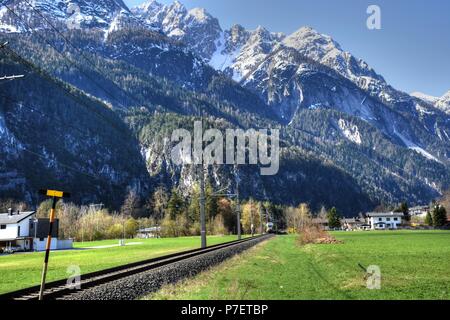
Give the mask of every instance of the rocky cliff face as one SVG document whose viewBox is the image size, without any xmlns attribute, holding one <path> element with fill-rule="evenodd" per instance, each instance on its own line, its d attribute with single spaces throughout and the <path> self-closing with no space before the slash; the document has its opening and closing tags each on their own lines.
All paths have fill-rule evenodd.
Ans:
<svg viewBox="0 0 450 320">
<path fill-rule="evenodd" d="M 6 4 L 18 13 L 19 19 L 3 8 L 0 12 L 0 32 L 11 48 L 56 78 L 68 83 L 94 99 L 97 106 L 112 122 L 104 123 L 89 110 L 65 114 L 63 122 L 58 120 L 55 134 L 64 135 L 70 118 L 88 121 L 91 139 L 85 140 L 73 132 L 70 137 L 71 145 L 58 148 L 48 136 L 42 137 L 42 143 L 33 138 L 41 135 L 39 123 L 32 119 L 33 113 L 19 108 L 20 103 L 30 106 L 30 98 L 19 94 L 19 103 L 5 104 L 7 110 L 0 114 L 0 140 L 2 152 L 0 184 L 6 191 L 18 190 L 17 197 L 27 192 L 30 199 L 42 172 L 56 171 L 50 181 L 66 181 L 68 188 L 83 180 L 83 194 L 102 195 L 102 190 L 113 190 L 112 185 L 141 189 L 143 194 L 157 185 L 178 186 L 187 196 L 196 179 L 193 168 L 175 166 L 170 159 L 170 137 L 173 130 L 182 127 L 190 130 L 196 116 L 202 113 L 211 125 L 224 129 L 231 127 L 250 128 L 280 127 L 282 134 L 282 160 L 280 172 L 276 177 L 261 177 L 257 168 L 241 168 L 243 195 L 294 205 L 309 201 L 314 208 L 337 205 L 342 211 L 354 214 L 367 209 L 379 202 L 398 202 L 406 199 L 413 203 L 426 203 L 450 187 L 450 117 L 443 110 L 449 100 L 446 96 L 432 101 L 395 90 L 366 63 L 347 52 L 329 36 L 305 26 L 291 35 L 270 32 L 263 27 L 248 31 L 238 24 L 224 31 L 218 21 L 203 9 L 188 10 L 179 3 L 164 6 L 152 0 L 129 11 L 120 1 L 33 1 L 33 6 L 72 41 L 70 46 L 33 8 L 12 0 Z M 51 89 L 55 84 L 42 88 L 31 82 L 12 82 L 5 96 L 10 100 L 25 84 L 35 97 L 41 92 L 50 92 L 49 100 L 69 104 L 65 92 Z M 234 187 L 234 168 L 210 168 L 211 184 Z M 27 146 L 54 166 L 46 169 L 25 168 L 32 158 L 24 158 L 23 146 Z M 79 29 L 67 28 L 65 21 L 74 16 L 66 13 L 71 2 L 80 6 Z M 68 174 L 63 168 L 66 163 L 82 172 Z M 90 182 L 85 173 L 101 176 L 102 182 Z M 13 71 L 10 60 L 2 62 L 5 74 Z M 42 103 L 35 106 L 50 118 L 52 113 Z M 112 129 L 121 125 L 124 137 Z M 31 127 L 30 135 L 20 135 Z"/>
</svg>

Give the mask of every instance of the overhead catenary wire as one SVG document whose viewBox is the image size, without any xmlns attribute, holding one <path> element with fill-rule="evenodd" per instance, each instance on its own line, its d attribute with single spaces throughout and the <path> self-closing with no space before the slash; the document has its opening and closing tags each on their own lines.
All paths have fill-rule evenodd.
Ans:
<svg viewBox="0 0 450 320">
<path fill-rule="evenodd" d="M 101 181 L 112 187 L 123 189 L 123 186 L 119 184 L 101 177 L 98 175 L 87 173 L 68 165 L 58 161 L 58 165 L 62 167 L 85 176 L 96 180 Z M 31 150 L 22 145 L 19 148 L 19 149 L 44 160 L 48 160 L 48 158 L 41 154 Z M 12 50 L 8 48 L 3 47 L 2 49 L 8 50 L 8 51 L 17 55 L 25 65 L 35 67 L 31 63 L 27 61 L 17 54 Z M 86 107 L 89 107 L 76 96 L 70 92 L 69 92 L 64 88 L 60 88 L 65 91 L 65 93 L 69 95 L 78 102 Z M 42 115 L 47 117 L 49 115 L 42 112 L 34 108 L 28 106 L 24 104 L 21 104 L 21 106 L 29 109 Z M 14 103 L 21 103 L 23 102 L 12 98 L 3 94 L 0 94 L 0 98 L 1 97 L 10 101 Z M 67 124 L 67 126 L 71 127 L 81 133 L 87 137 L 90 137 L 80 129 L 73 126 L 74 125 Z M 56 83 L 55 79 L 50 77 L 46 80 Z M 41 70 L 37 73 L 42 76 L 47 74 Z M 109 124 L 111 123 L 106 119 L 104 119 Z M 98 114 L 99 117 L 102 117 L 101 114 Z"/>
<path fill-rule="evenodd" d="M 2 94 L 2 90 L 0 90 L 0 97 L 12 103 L 19 104 L 20 104 L 20 108 L 25 108 L 31 111 L 39 114 L 44 117 L 53 119 L 54 120 L 59 122 L 61 119 L 54 116 L 52 116 L 41 111 L 26 104 L 21 103 L 23 102 L 23 101 L 12 98 L 11 97 L 4 94 Z M 79 128 L 68 122 L 63 122 L 64 127 L 68 127 L 76 131 L 82 135 L 86 138 L 92 138 L 92 136 Z"/>
<path fill-rule="evenodd" d="M 38 14 L 48 25 L 51 29 L 55 31 L 64 41 L 68 45 L 74 49 L 83 59 L 89 63 L 94 70 L 100 74 L 104 75 L 104 71 L 99 69 L 95 62 L 91 59 L 81 50 L 77 46 L 72 43 L 73 42 L 58 29 L 40 10 L 35 8 L 31 4 L 28 0 L 23 0 L 28 4 L 32 10 Z M 127 91 L 122 88 L 116 83 L 112 80 L 106 77 L 113 85 L 131 100 L 138 106 L 144 105 L 145 104 Z M 103 91 L 109 95 L 112 98 L 118 102 L 116 98 L 103 87 Z M 19 16 L 16 13 L 17 18 Z M 33 32 L 31 28 L 30 28 L 32 33 Z M 114 1 L 116 4 L 118 3 Z M 19 17 L 19 19 L 23 20 Z M 55 50 L 54 46 L 52 46 Z M 123 106 L 123 105 L 119 102 Z"/>
<path fill-rule="evenodd" d="M 122 137 L 123 132 L 125 128 L 120 128 L 114 124 L 97 110 L 88 105 L 82 98 L 71 91 L 66 87 L 64 83 L 56 79 L 50 75 L 45 71 L 35 65 L 24 58 L 20 54 L 9 48 L 5 47 L 0 49 L 7 50 L 13 57 L 17 61 L 24 65 L 33 72 L 38 75 L 42 77 L 50 83 L 57 85 L 61 90 L 79 104 L 84 107 L 88 110 L 95 113 L 98 117 L 102 119 L 109 125 L 116 130 L 121 135 L 117 136 L 125 141 Z M 93 98 L 92 101 L 95 102 L 102 103 L 102 102 Z M 81 90 L 79 94 L 83 94 Z"/>
<path fill-rule="evenodd" d="M 110 92 L 89 75 L 83 71 L 81 67 L 70 59 L 56 48 L 56 46 L 38 32 L 34 31 L 30 24 L 21 17 L 12 9 L 7 5 L 3 4 L 8 11 L 12 13 L 15 17 L 25 24 L 29 32 L 36 35 L 60 55 L 65 61 L 65 65 L 69 70 L 71 66 L 72 67 L 77 69 L 83 76 L 87 78 L 98 88 L 106 94 L 109 98 L 117 103 L 119 108 L 125 109 L 125 106 L 115 96 L 115 95 Z M 104 77 L 107 79 L 121 91 L 125 94 L 127 94 L 127 92 L 119 87 L 118 87 L 116 83 L 107 77 Z M 96 66 L 96 71 L 104 76 L 103 72 L 99 72 Z M 72 47 L 77 48 L 73 44 L 69 43 Z M 69 41 L 65 36 L 64 41 Z M 53 25 L 54 30 L 58 30 Z M 86 59 L 84 53 L 82 56 Z M 33 7 L 32 9 L 37 12 Z M 139 102 L 139 105 L 143 104 Z M 79 54 L 81 52 L 78 50 Z M 92 61 L 89 63 L 93 63 Z"/>
</svg>

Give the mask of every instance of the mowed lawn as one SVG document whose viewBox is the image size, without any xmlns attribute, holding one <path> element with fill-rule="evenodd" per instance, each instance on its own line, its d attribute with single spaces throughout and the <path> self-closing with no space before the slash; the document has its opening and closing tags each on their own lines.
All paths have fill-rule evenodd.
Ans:
<svg viewBox="0 0 450 320">
<path fill-rule="evenodd" d="M 185 238 L 155 239 L 145 239 L 127 240 L 127 243 L 143 243 L 122 247 L 116 247 L 97 249 L 86 249 L 89 247 L 105 246 L 118 244 L 118 240 L 79 243 L 75 244 L 76 250 L 66 251 L 55 251 L 51 252 L 47 281 L 60 280 L 69 276 L 66 272 L 68 267 L 72 265 L 79 266 L 83 274 L 122 265 L 172 253 L 193 249 L 200 247 L 200 237 L 187 237 Z M 41 271 L 44 258 L 44 253 L 19 253 L 17 254 L 0 256 L 0 294 L 40 284 Z M 222 237 L 208 237 L 208 245 L 212 245 L 236 240 L 236 236 L 226 236 Z"/>
<path fill-rule="evenodd" d="M 161 291 L 147 299 L 252 299 L 261 300 L 271 299 L 322 300 L 393 299 L 450 299 L 450 231 L 399 231 L 397 232 L 339 232 L 334 234 L 337 239 L 342 240 L 344 244 L 298 246 L 294 236 L 280 236 L 230 260 L 226 263 L 185 282 L 164 287 Z M 381 267 L 381 290 L 368 290 L 365 273 L 357 264 L 365 266 L 375 265 Z"/>
</svg>

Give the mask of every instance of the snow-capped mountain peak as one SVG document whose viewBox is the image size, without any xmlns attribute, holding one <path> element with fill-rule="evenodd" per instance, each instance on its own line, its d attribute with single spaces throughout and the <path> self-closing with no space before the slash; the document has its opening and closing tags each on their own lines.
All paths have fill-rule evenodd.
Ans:
<svg viewBox="0 0 450 320">
<path fill-rule="evenodd" d="M 286 46 L 294 48 L 304 53 L 315 60 L 319 60 L 323 59 L 325 55 L 335 50 L 341 52 L 342 50 L 339 45 L 330 37 L 326 35 L 321 34 L 312 28 L 310 27 L 303 27 L 298 30 L 292 34 L 287 37 L 283 42 Z"/>
<path fill-rule="evenodd" d="M 377 74 L 367 63 L 360 59 L 355 58 L 351 53 L 344 51 L 338 43 L 329 36 L 322 34 L 310 27 L 302 27 L 297 31 L 285 38 L 283 42 L 284 45 L 295 49 L 305 56 L 331 68 L 335 70 L 343 76 L 354 82 L 367 87 L 385 85 L 385 81 L 383 77 Z"/>
<path fill-rule="evenodd" d="M 162 9 L 162 6 L 164 6 L 155 0 L 149 0 L 133 8 L 132 9 L 133 12 L 142 14 L 143 13 L 155 13 Z"/>
<path fill-rule="evenodd" d="M 443 111 L 448 114 L 450 114 L 450 91 L 449 91 L 441 97 L 436 97 L 419 92 L 415 92 L 411 93 L 411 97 L 412 96 L 426 102 Z"/>
<path fill-rule="evenodd" d="M 439 97 L 435 97 L 421 92 L 412 92 L 410 95 L 413 97 L 417 98 L 429 103 L 434 104 L 439 100 Z"/>
<path fill-rule="evenodd" d="M 209 22 L 207 21 L 214 18 L 204 9 L 202 8 L 195 8 L 188 11 L 188 15 L 197 21 L 197 22 L 204 23 Z"/>
<path fill-rule="evenodd" d="M 8 4 L 8 8 L 15 12 L 21 18 L 18 18 L 5 7 L 0 10 L 0 31 L 11 32 L 22 32 L 31 29 L 45 29 L 51 27 L 42 19 L 41 14 L 53 21 L 60 22 L 62 27 L 73 28 L 79 28 L 100 29 L 106 31 L 110 29 L 113 22 L 117 25 L 119 15 L 122 23 L 127 19 L 133 19 L 132 14 L 122 0 L 34 0 L 26 2 L 18 0 L 11 0 Z"/>
<path fill-rule="evenodd" d="M 168 36 L 186 44 L 203 59 L 208 60 L 217 49 L 215 41 L 219 38 L 222 31 L 218 20 L 210 15 L 205 9 L 200 8 L 196 8 L 189 10 L 181 3 L 177 1 L 169 5 L 163 5 L 153 0 L 151 0 L 141 5 L 133 8 L 132 12 L 148 23 L 162 30 L 162 32 Z"/>
<path fill-rule="evenodd" d="M 450 91 L 449 91 L 445 94 L 437 101 L 436 106 L 437 107 L 442 110 L 448 114 L 450 114 Z"/>
</svg>

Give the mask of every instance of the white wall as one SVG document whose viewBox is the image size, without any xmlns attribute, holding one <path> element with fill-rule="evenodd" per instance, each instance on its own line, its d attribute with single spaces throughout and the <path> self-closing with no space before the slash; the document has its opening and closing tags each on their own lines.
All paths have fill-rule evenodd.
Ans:
<svg viewBox="0 0 450 320">
<path fill-rule="evenodd" d="M 44 251 L 46 250 L 46 246 L 47 238 L 43 238 L 45 239 L 42 241 L 39 240 L 41 239 L 35 238 L 33 241 L 33 250 L 36 251 Z M 58 249 L 57 242 L 58 244 L 58 240 L 57 238 L 53 238 L 52 240 L 50 249 L 52 250 L 56 250 Z"/>
<path fill-rule="evenodd" d="M 73 241 L 72 239 L 66 240 L 60 240 L 57 238 L 52 238 L 51 246 L 50 250 L 63 250 L 72 249 L 73 247 Z M 47 238 L 46 238 L 42 241 L 40 241 L 40 239 L 35 238 L 33 242 L 33 250 L 36 251 L 44 251 L 46 250 L 46 246 Z"/>
<path fill-rule="evenodd" d="M 18 237 L 26 237 L 30 236 L 29 232 L 30 228 L 30 223 L 29 221 L 34 217 L 33 216 L 25 219 L 18 224 L 8 224 L 6 225 L 6 229 L 0 230 L 0 239 L 15 239 Z M 18 232 L 18 228 L 20 225 L 20 235 Z"/>
<path fill-rule="evenodd" d="M 13 239 L 17 238 L 18 232 L 18 225 L 16 224 L 8 224 L 7 226 L 6 224 L 6 229 L 0 230 L 0 239 Z"/>
<path fill-rule="evenodd" d="M 402 218 L 400 217 L 371 217 L 370 219 L 370 223 L 372 227 L 372 229 L 375 229 L 377 227 L 375 226 L 378 222 L 379 223 L 391 224 L 391 228 L 396 229 L 402 224 Z M 387 220 L 390 219 L 390 221 Z M 397 221 L 394 220 L 397 219 Z"/>
<path fill-rule="evenodd" d="M 30 235 L 30 219 L 32 218 L 26 218 L 26 219 L 19 223 L 20 228 L 20 232 L 19 237 L 29 237 Z"/>
<path fill-rule="evenodd" d="M 67 239 L 69 240 L 58 240 L 57 245 L 57 249 L 60 250 L 72 249 L 73 247 L 73 240 L 71 239 Z"/>
</svg>

